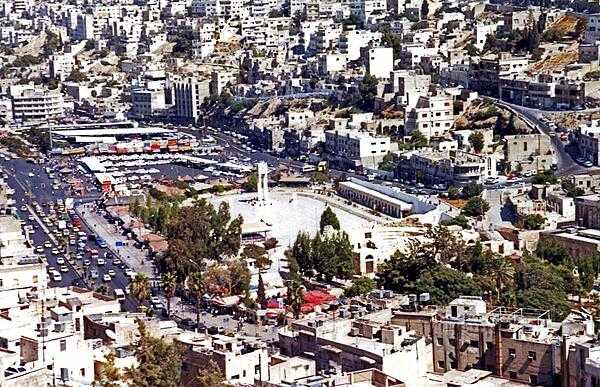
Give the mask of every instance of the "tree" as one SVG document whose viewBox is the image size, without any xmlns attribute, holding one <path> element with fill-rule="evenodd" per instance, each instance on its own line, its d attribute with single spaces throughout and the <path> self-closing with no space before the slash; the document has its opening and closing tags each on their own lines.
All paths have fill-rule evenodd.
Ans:
<svg viewBox="0 0 600 387">
<path fill-rule="evenodd" d="M 468 140 L 471 146 L 474 150 L 476 153 L 480 153 L 483 149 L 485 144 L 484 141 L 484 137 L 482 132 L 474 132 L 469 135 L 469 136 Z"/>
<path fill-rule="evenodd" d="M 481 216 L 485 214 L 490 208 L 489 203 L 482 198 L 478 196 L 477 197 L 473 197 L 468 200 L 465 204 L 462 209 L 462 213 L 467 216 Z"/>
<path fill-rule="evenodd" d="M 365 277 L 361 277 L 353 280 L 351 286 L 345 290 L 345 296 L 350 297 L 358 296 L 370 293 L 375 287 L 375 282 L 371 278 Z"/>
<path fill-rule="evenodd" d="M 94 387 L 122 387 L 122 382 L 123 376 L 120 370 L 116 367 L 115 363 L 116 353 L 112 349 L 105 357 L 105 361 L 100 365 L 99 370 L 99 374 L 96 381 L 94 381 Z"/>
<path fill-rule="evenodd" d="M 447 194 L 449 199 L 453 200 L 458 199 L 460 194 L 460 190 L 456 187 L 454 186 L 450 186 L 448 189 Z"/>
<path fill-rule="evenodd" d="M 169 243 L 169 247 L 165 255 L 157 260 L 163 272 L 169 271 L 177 274 L 180 278 L 184 278 L 190 273 L 204 267 L 206 259 L 213 261 L 220 262 L 227 258 L 235 256 L 239 253 L 241 238 L 241 228 L 243 221 L 242 216 L 232 219 L 227 202 L 222 202 L 217 209 L 204 199 L 195 202 L 193 206 L 182 208 L 177 215 L 173 217 L 168 224 L 166 235 Z"/>
<path fill-rule="evenodd" d="M 245 181 L 242 185 L 242 189 L 245 191 L 250 192 L 257 192 L 258 182 L 257 174 L 253 172 L 249 175 L 248 176 Z"/>
<path fill-rule="evenodd" d="M 446 305 L 456 298 L 462 295 L 480 295 L 482 292 L 480 285 L 472 278 L 466 275 L 466 273 L 442 265 L 438 265 L 424 272 L 422 276 L 415 281 L 413 288 L 415 293 L 429 293 L 431 296 L 431 302 L 436 305 Z"/>
<path fill-rule="evenodd" d="M 94 49 L 95 47 L 95 41 L 92 39 L 90 39 L 86 41 L 84 48 L 84 50 L 89 51 Z"/>
<path fill-rule="evenodd" d="M 470 183 L 463 187 L 462 192 L 463 197 L 468 199 L 474 197 L 480 196 L 483 192 L 484 188 L 484 186 L 475 182 L 470 182 Z"/>
<path fill-rule="evenodd" d="M 131 283 L 131 294 L 139 303 L 143 303 L 150 295 L 150 284 L 148 276 L 144 273 L 137 273 L 132 282 Z"/>
<path fill-rule="evenodd" d="M 374 75 L 366 74 L 359 85 L 359 92 L 362 99 L 362 105 L 367 109 L 372 109 L 374 105 L 374 101 L 377 94 L 378 79 Z"/>
<path fill-rule="evenodd" d="M 394 155 L 390 152 L 388 152 L 383 158 L 378 167 L 381 170 L 388 171 L 392 172 L 395 168 L 395 159 Z"/>
<path fill-rule="evenodd" d="M 299 268 L 297 263 L 293 256 L 288 257 L 289 277 L 287 284 L 287 304 L 291 309 L 294 316 L 297 320 L 299 318 L 304 297 L 303 295 L 302 280 L 299 272 Z"/>
<path fill-rule="evenodd" d="M 447 226 L 455 225 L 459 226 L 464 229 L 466 229 L 470 228 L 468 219 L 463 215 L 462 214 L 453 218 L 441 222 L 442 225 Z"/>
<path fill-rule="evenodd" d="M 322 233 L 324 230 L 326 226 L 330 226 L 334 229 L 336 230 L 340 230 L 340 224 L 336 214 L 334 213 L 332 209 L 328 206 L 324 211 L 321 216 L 320 221 L 320 232 Z"/>
<path fill-rule="evenodd" d="M 528 230 L 538 230 L 542 229 L 544 225 L 546 220 L 545 217 L 540 214 L 528 214 L 524 219 L 523 223 L 523 227 Z"/>
<path fill-rule="evenodd" d="M 428 142 L 427 138 L 426 138 L 420 130 L 416 129 L 411 134 L 410 142 L 413 147 L 417 148 L 421 148 L 427 146 Z"/>
<path fill-rule="evenodd" d="M 537 174 L 531 178 L 531 183 L 534 184 L 557 184 L 558 182 L 558 177 L 554 175 L 554 171 L 546 171 Z"/>
<path fill-rule="evenodd" d="M 86 80 L 90 79 L 83 73 L 77 69 L 73 69 L 70 74 L 66 79 L 67 81 L 78 82 L 76 83 L 88 81 Z"/>
<path fill-rule="evenodd" d="M 260 273 L 259 275 L 258 281 L 257 296 L 257 303 L 263 308 L 267 307 L 266 306 L 266 291 L 265 286 L 262 275 Z"/>
<path fill-rule="evenodd" d="M 229 290 L 230 294 L 247 296 L 249 291 L 250 286 L 251 274 L 245 261 L 238 259 L 234 259 L 229 262 L 227 266 L 227 271 L 231 277 Z"/>
<path fill-rule="evenodd" d="M 254 260 L 256 267 L 260 269 L 265 269 L 269 267 L 271 263 L 271 261 L 267 255 L 267 251 L 264 247 L 254 244 L 250 244 L 245 246 L 242 252 L 242 259 L 250 259 Z"/>
<path fill-rule="evenodd" d="M 205 290 L 205 280 L 202 272 L 196 271 L 189 274 L 186 282 L 187 286 L 190 291 L 194 296 L 196 303 L 196 325 L 198 329 L 200 326 L 200 303 Z"/>
<path fill-rule="evenodd" d="M 178 386 L 180 381 L 183 350 L 180 346 L 174 343 L 169 343 L 159 338 L 152 337 L 148 332 L 143 321 L 138 319 L 137 321 L 140 337 L 133 347 L 135 356 L 138 364 L 136 368 L 128 368 L 125 373 L 126 384 L 142 387 L 174 387 Z"/>
<path fill-rule="evenodd" d="M 423 0 L 421 6 L 420 13 L 421 19 L 427 19 L 429 14 L 429 9 L 428 2 L 427 0 Z"/>
<path fill-rule="evenodd" d="M 291 249 L 292 250 L 288 250 L 288 258 L 293 257 L 303 275 L 310 277 L 313 275 L 314 269 L 314 263 L 312 259 L 312 244 L 311 240 L 309 236 L 306 232 L 299 232 L 293 245 Z"/>
<path fill-rule="evenodd" d="M 565 247 L 555 242 L 550 242 L 538 243 L 536 251 L 536 255 L 546 261 L 555 265 L 559 265 L 571 263 L 572 259 Z"/>
<path fill-rule="evenodd" d="M 506 287 L 514 281 L 515 270 L 512 264 L 505 257 L 494 255 L 492 258 L 486 261 L 485 270 L 486 274 L 492 279 L 495 284 L 496 296 L 497 303 L 500 303 L 500 297 Z"/>
<path fill-rule="evenodd" d="M 168 272 L 163 275 L 162 282 L 163 288 L 167 302 L 167 316 L 170 316 L 171 306 L 171 299 L 175 294 L 176 288 L 177 286 L 176 277 L 172 272 Z"/>
<path fill-rule="evenodd" d="M 218 366 L 214 361 L 210 360 L 205 368 L 200 372 L 195 381 L 194 386 L 199 387 L 224 387 L 228 386 L 224 381 L 224 377 L 221 370 Z"/>
<path fill-rule="evenodd" d="M 313 240 L 311 248 L 312 258 L 311 258 L 318 277 L 330 282 L 334 277 L 345 278 L 349 278 L 353 272 L 353 254 L 352 247 L 349 241 L 347 233 L 339 232 L 333 235 L 329 235 L 323 238 L 318 233 Z"/>
<path fill-rule="evenodd" d="M 571 181 L 563 181 L 562 183 L 562 187 L 565 191 L 567 194 L 567 196 L 574 198 L 578 196 L 582 196 L 586 193 L 585 192 L 582 188 L 578 187 Z"/>
</svg>

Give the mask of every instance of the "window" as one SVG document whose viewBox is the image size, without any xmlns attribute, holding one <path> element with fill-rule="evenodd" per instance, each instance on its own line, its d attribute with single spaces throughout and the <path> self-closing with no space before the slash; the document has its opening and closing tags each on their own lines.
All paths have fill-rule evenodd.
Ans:
<svg viewBox="0 0 600 387">
<path fill-rule="evenodd" d="M 537 385 L 538 383 L 538 379 L 537 375 L 529 375 L 529 383 L 533 385 Z"/>
<path fill-rule="evenodd" d="M 32 278 L 32 282 L 35 284 L 39 283 L 38 282 L 38 275 L 33 275 Z"/>
<path fill-rule="evenodd" d="M 523 145 L 523 146 L 524 149 L 522 150 L 527 151 L 527 142 L 524 142 Z"/>
<path fill-rule="evenodd" d="M 80 371 L 80 375 L 83 377 L 85 377 L 85 368 L 81 368 Z"/>
<path fill-rule="evenodd" d="M 487 342 L 486 343 L 486 348 L 487 350 L 491 350 L 493 347 L 493 343 L 489 341 Z"/>
<path fill-rule="evenodd" d="M 437 362 L 438 368 L 445 368 L 445 362 L 443 361 L 439 361 Z"/>
<path fill-rule="evenodd" d="M 61 351 L 66 351 L 66 340 L 62 339 L 64 340 L 60 340 L 59 344 L 60 346 L 60 351 L 63 352 Z"/>
<path fill-rule="evenodd" d="M 479 341 L 475 340 L 471 340 L 469 345 L 472 347 L 477 348 L 479 347 Z"/>
<path fill-rule="evenodd" d="M 517 373 L 514 371 L 510 371 L 509 374 L 509 379 L 517 379 Z"/>
<path fill-rule="evenodd" d="M 443 339 L 442 337 L 438 337 L 437 340 L 437 344 L 441 346 L 442 344 L 443 346 Z"/>
<path fill-rule="evenodd" d="M 537 355 L 535 351 L 529 351 L 528 354 L 528 359 L 535 360 L 536 360 Z"/>
<path fill-rule="evenodd" d="M 509 357 L 514 358 L 516 357 L 516 350 L 514 348 L 510 348 L 508 349 Z"/>
<path fill-rule="evenodd" d="M 455 339 L 452 339 L 452 338 L 448 340 L 450 345 L 453 346 L 457 345 L 456 344 L 456 343 Z"/>
</svg>

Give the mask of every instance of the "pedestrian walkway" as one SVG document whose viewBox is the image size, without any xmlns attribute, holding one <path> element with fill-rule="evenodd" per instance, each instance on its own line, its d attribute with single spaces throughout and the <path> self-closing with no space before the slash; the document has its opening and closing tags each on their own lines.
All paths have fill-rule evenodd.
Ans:
<svg viewBox="0 0 600 387">
<path fill-rule="evenodd" d="M 110 250 L 136 272 L 141 272 L 146 273 L 151 279 L 154 274 L 152 262 L 148 258 L 145 251 L 137 248 L 133 246 L 134 241 L 129 239 L 121 234 L 121 230 L 118 226 L 111 224 L 101 215 L 96 213 L 94 203 L 81 204 L 75 209 L 86 224 L 96 235 L 105 240 Z"/>
</svg>

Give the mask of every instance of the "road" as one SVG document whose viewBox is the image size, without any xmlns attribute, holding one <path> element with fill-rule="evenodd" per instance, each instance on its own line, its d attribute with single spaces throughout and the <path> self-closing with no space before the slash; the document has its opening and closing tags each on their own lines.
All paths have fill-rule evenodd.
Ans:
<svg viewBox="0 0 600 387">
<path fill-rule="evenodd" d="M 34 233 L 29 236 L 33 246 L 42 246 L 49 240 L 54 246 L 54 242 L 49 235 L 50 229 L 44 226 L 40 219 L 47 215 L 48 207 L 44 207 L 44 213 L 37 215 L 33 213 L 31 204 L 35 202 L 42 204 L 52 204 L 58 199 L 66 199 L 68 191 L 67 186 L 63 183 L 59 189 L 53 189 L 51 181 L 44 171 L 44 167 L 55 164 L 51 163 L 41 165 L 28 163 L 21 159 L 8 160 L 1 160 L 0 165 L 7 176 L 7 183 L 15 191 L 13 197 L 19 210 L 17 216 L 27 224 L 34 226 Z M 110 295 L 115 288 L 125 289 L 130 281 L 121 268 L 113 265 L 111 260 L 106 260 L 106 265 L 98 265 L 96 260 L 91 259 L 84 252 L 86 248 L 90 250 L 94 249 L 99 252 L 99 256 L 103 257 L 108 250 L 98 247 L 93 241 L 89 240 L 78 251 L 83 255 L 82 259 L 66 260 L 69 271 L 61 273 L 62 281 L 50 281 L 50 287 L 62 287 L 74 285 L 88 287 L 94 289 L 101 285 L 105 285 Z M 58 257 L 65 257 L 65 253 L 53 254 L 51 248 L 45 248 L 43 253 L 47 260 L 48 266 L 56 268 L 60 266 L 57 262 Z M 125 310 L 137 310 L 137 302 L 129 296 L 123 303 Z M 115 274 L 109 283 L 102 281 L 103 274 L 107 274 L 109 270 L 114 270 Z M 83 223 L 79 229 L 89 235 L 94 233 Z M 89 277 L 92 270 L 96 270 L 99 275 L 97 281 Z M 79 197 L 78 201 L 90 201 L 98 196 Z M 83 264 L 86 259 L 90 261 L 88 268 Z M 77 250 L 77 246 L 69 246 L 72 251 Z M 27 205 L 27 210 L 21 210 L 22 205 Z M 70 177 L 77 174 L 73 172 Z"/>
<path fill-rule="evenodd" d="M 587 168 L 577 163 L 574 159 L 577 155 L 577 150 L 573 145 L 564 143 L 560 139 L 558 135 L 550 139 L 555 153 L 557 165 L 557 175 L 562 176 L 566 176 L 570 175 L 588 173 L 594 170 L 599 170 L 599 168 Z M 553 131 L 548 125 L 541 120 L 542 115 L 547 112 L 542 110 L 515 105 L 493 98 L 485 97 L 499 105 L 513 110 L 534 125 L 537 130 L 546 135 Z"/>
</svg>

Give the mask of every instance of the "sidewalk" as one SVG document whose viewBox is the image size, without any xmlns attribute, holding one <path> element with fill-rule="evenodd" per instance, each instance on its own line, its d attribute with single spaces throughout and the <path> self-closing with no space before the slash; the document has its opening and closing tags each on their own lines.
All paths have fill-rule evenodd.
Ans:
<svg viewBox="0 0 600 387">
<path fill-rule="evenodd" d="M 146 255 L 145 251 L 138 249 L 133 246 L 134 241 L 129 239 L 121 234 L 121 229 L 116 226 L 109 223 L 102 215 L 96 214 L 93 203 L 79 205 L 76 209 L 77 212 L 91 230 L 101 238 L 105 240 L 110 250 L 136 272 L 142 272 L 147 274 L 150 278 L 154 278 L 154 272 L 152 262 Z M 117 241 L 122 242 L 122 246 L 117 247 Z"/>
</svg>

